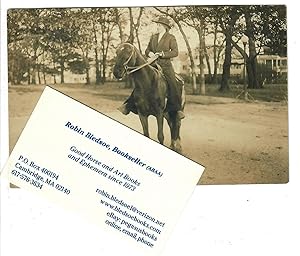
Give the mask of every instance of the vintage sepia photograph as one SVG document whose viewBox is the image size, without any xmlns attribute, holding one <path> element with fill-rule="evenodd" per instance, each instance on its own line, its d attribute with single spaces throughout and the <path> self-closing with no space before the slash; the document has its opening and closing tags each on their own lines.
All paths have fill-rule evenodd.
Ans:
<svg viewBox="0 0 300 256">
<path fill-rule="evenodd" d="M 7 13 L 9 133 L 9 149 L 11 153 L 45 86 L 50 86 L 156 141 L 184 156 L 204 166 L 205 170 L 197 185 L 248 184 L 280 184 L 289 182 L 288 107 L 287 9 L 285 5 L 199 5 L 197 6 L 69 8 L 49 8 L 9 9 Z M 160 152 L 148 152 L 157 156 Z M 48 116 L 55 122 L 55 116 Z"/>
</svg>

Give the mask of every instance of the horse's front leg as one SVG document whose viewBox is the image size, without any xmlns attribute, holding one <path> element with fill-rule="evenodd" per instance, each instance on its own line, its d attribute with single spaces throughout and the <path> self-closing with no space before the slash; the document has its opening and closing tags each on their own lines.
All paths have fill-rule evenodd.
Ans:
<svg viewBox="0 0 300 256">
<path fill-rule="evenodd" d="M 169 112 L 167 116 L 166 114 L 166 118 L 168 122 L 170 128 L 171 136 L 171 146 L 170 144 L 171 149 L 181 154 L 182 150 L 180 139 L 180 133 L 181 119 L 177 117 L 177 112 Z"/>
<path fill-rule="evenodd" d="M 156 116 L 157 122 L 158 131 L 157 136 L 160 143 L 161 144 L 163 144 L 164 140 L 163 128 L 163 124 L 164 118 L 163 113 L 161 113 Z"/>
<path fill-rule="evenodd" d="M 147 137 L 149 137 L 148 121 L 148 117 L 143 115 L 139 113 L 139 118 L 142 125 L 144 135 Z"/>
</svg>

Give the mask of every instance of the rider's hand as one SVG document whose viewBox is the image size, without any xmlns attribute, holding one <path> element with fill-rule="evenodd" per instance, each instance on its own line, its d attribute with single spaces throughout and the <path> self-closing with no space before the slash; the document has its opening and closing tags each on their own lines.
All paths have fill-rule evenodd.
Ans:
<svg viewBox="0 0 300 256">
<path fill-rule="evenodd" d="M 151 58 L 155 55 L 152 51 L 151 51 L 151 53 L 150 51 L 148 55 L 150 59 Z"/>
<path fill-rule="evenodd" d="M 164 55 L 163 51 L 161 52 L 156 52 L 155 55 L 159 57 L 163 57 Z"/>
</svg>

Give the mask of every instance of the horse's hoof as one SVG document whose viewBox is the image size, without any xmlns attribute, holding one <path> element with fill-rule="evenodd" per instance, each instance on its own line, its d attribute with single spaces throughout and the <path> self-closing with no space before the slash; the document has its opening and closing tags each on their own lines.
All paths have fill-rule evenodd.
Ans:
<svg viewBox="0 0 300 256">
<path fill-rule="evenodd" d="M 171 145 L 170 146 L 171 149 L 176 152 L 181 154 L 182 152 L 182 147 L 179 140 L 175 140 L 177 141 L 172 141 Z"/>
<path fill-rule="evenodd" d="M 180 148 L 173 148 L 171 149 L 177 153 L 182 154 L 182 149 Z"/>
<path fill-rule="evenodd" d="M 125 104 L 121 105 L 121 106 L 117 108 L 122 114 L 127 115 L 131 112 L 130 111 L 127 107 L 126 104 Z"/>
<path fill-rule="evenodd" d="M 177 148 L 173 151 L 177 151 L 176 152 L 181 154 L 182 153 L 182 149 L 181 146 Z"/>
</svg>

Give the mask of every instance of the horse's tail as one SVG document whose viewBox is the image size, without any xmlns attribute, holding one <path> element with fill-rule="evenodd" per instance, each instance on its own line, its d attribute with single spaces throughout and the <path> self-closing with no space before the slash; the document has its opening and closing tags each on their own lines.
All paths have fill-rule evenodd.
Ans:
<svg viewBox="0 0 300 256">
<path fill-rule="evenodd" d="M 182 85 L 181 100 L 181 109 L 184 110 L 185 105 L 186 101 L 186 97 L 185 88 L 184 84 Z"/>
<path fill-rule="evenodd" d="M 177 73 L 175 73 L 175 75 L 177 82 L 181 83 L 183 86 L 184 84 L 185 83 L 183 78 Z"/>
</svg>

